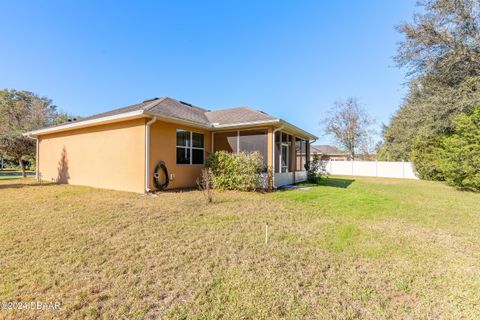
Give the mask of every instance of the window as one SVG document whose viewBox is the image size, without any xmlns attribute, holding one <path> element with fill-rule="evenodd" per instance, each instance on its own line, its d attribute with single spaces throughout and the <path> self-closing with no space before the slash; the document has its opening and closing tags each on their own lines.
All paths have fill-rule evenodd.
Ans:
<svg viewBox="0 0 480 320">
<path fill-rule="evenodd" d="M 204 135 L 199 133 L 183 130 L 177 130 L 176 135 L 176 154 L 177 164 L 204 164 Z"/>
</svg>

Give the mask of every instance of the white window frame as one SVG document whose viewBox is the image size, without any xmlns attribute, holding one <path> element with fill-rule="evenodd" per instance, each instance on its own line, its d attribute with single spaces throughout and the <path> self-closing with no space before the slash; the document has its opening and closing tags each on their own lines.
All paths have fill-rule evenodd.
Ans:
<svg viewBox="0 0 480 320">
<path fill-rule="evenodd" d="M 176 147 L 175 151 L 176 165 L 201 165 L 203 166 L 205 164 L 205 134 L 199 132 L 181 129 L 176 129 Z M 189 164 L 183 163 L 178 163 L 176 153 L 178 148 L 181 148 L 190 150 L 190 162 Z M 190 133 L 190 137 L 189 141 L 186 146 L 180 146 L 178 145 L 177 134 L 179 131 L 188 132 Z M 196 133 L 202 135 L 203 139 L 203 143 L 204 145 L 201 149 L 201 147 L 193 147 L 193 133 Z M 193 152 L 194 148 L 196 150 L 202 150 L 202 163 L 200 164 L 193 164 Z"/>
</svg>

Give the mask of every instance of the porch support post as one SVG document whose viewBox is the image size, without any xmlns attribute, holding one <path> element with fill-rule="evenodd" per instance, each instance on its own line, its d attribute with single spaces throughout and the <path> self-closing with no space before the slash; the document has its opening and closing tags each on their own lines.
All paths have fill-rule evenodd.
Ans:
<svg viewBox="0 0 480 320">
<path fill-rule="evenodd" d="M 268 128 L 267 135 L 267 167 L 269 168 L 273 168 L 273 162 L 274 144 L 273 139 L 272 128 Z"/>
<path fill-rule="evenodd" d="M 271 169 L 271 179 L 269 178 L 267 182 L 269 190 L 273 189 L 273 185 L 274 165 L 274 139 L 273 130 L 272 128 L 268 128 L 267 133 L 267 176 L 269 176 L 269 172 Z"/>
</svg>

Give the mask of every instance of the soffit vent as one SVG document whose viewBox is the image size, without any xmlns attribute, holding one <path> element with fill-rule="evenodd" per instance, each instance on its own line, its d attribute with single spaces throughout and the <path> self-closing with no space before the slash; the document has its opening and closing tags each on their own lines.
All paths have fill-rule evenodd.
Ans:
<svg viewBox="0 0 480 320">
<path fill-rule="evenodd" d="M 182 101 L 178 101 L 181 103 L 188 106 L 193 107 L 193 105 L 189 103 Z"/>
</svg>

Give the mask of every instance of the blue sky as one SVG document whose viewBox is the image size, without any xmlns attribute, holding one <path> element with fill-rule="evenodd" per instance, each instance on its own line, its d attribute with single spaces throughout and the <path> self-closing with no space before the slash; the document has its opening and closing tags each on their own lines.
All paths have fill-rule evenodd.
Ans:
<svg viewBox="0 0 480 320">
<path fill-rule="evenodd" d="M 404 70 L 397 69 L 392 59 L 401 36 L 393 28 L 401 22 L 410 19 L 415 9 L 415 0 L 367 1 L 293 1 L 201 1 L 137 2 L 113 1 L 4 1 L 0 3 L 0 87 L 28 90 L 50 97 L 63 111 L 82 116 L 105 111 L 155 97 L 168 96 L 211 109 L 246 105 L 278 116 L 317 135 L 321 135 L 319 123 L 335 100 L 356 96 L 379 125 L 387 121 L 398 107 L 406 90 Z M 320 142 L 329 143 L 329 137 L 321 137 Z"/>
</svg>

